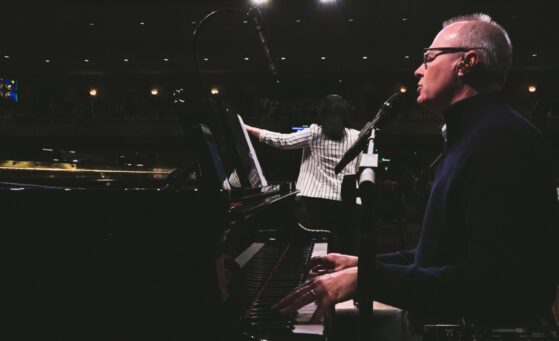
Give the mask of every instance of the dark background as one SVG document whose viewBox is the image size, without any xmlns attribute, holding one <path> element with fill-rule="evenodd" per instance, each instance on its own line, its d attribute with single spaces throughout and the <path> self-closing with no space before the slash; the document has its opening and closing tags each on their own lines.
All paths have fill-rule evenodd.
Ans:
<svg viewBox="0 0 559 341">
<path fill-rule="evenodd" d="M 196 71 L 193 53 L 193 29 L 204 16 L 216 9 L 233 8 L 246 11 L 249 1 L 126 0 L 122 1 L 38 1 L 20 0 L 2 5 L 2 43 L 0 47 L 0 76 L 19 81 L 19 102 L 3 101 L 0 107 L 0 136 L 3 154 L 15 159 L 14 151 L 46 147 L 78 149 L 82 151 L 118 154 L 122 151 L 146 156 L 152 163 L 174 167 L 189 158 L 178 116 L 197 114 L 173 107 L 171 93 L 181 87 L 187 100 L 194 100 L 205 87 L 217 87 L 249 124 L 289 133 L 291 127 L 311 123 L 316 113 L 317 100 L 329 93 L 341 93 L 354 104 L 353 125 L 358 129 L 374 115 L 384 100 L 404 86 L 413 94 L 417 85 L 413 72 L 421 62 L 422 48 L 429 45 L 444 20 L 455 15 L 482 12 L 488 13 L 508 30 L 514 46 L 514 61 L 506 91 L 513 105 L 540 126 L 557 156 L 559 149 L 558 85 L 555 81 L 559 73 L 558 30 L 552 26 L 555 21 L 553 1 L 478 1 L 340 0 L 333 4 L 322 4 L 315 0 L 276 0 L 261 8 L 263 29 L 278 73 L 272 77 L 259 43 L 252 19 L 241 13 L 225 13 L 215 16 L 200 30 L 198 48 L 201 78 Z M 382 155 L 391 160 L 389 168 L 397 177 L 409 167 L 414 172 L 424 172 L 441 149 L 440 119 L 413 107 L 382 133 L 379 146 Z M 267 176 L 276 180 L 295 179 L 298 170 L 299 153 L 281 152 L 256 144 Z M 528 84 L 538 87 L 535 93 L 528 92 Z M 88 95 L 91 88 L 98 90 L 96 98 Z M 158 96 L 150 95 L 151 88 L 158 88 Z"/>
</svg>

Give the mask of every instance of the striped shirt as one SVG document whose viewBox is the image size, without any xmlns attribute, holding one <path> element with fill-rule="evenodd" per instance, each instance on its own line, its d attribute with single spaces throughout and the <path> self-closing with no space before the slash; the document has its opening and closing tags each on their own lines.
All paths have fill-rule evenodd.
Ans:
<svg viewBox="0 0 559 341">
<path fill-rule="evenodd" d="M 268 131 L 263 129 L 260 134 L 260 141 L 272 146 L 284 149 L 303 149 L 302 156 L 302 160 L 296 185 L 299 195 L 308 197 L 334 200 L 341 201 L 341 188 L 342 180 L 345 175 L 355 173 L 355 169 L 357 158 L 350 162 L 337 176 L 334 172 L 335 165 L 339 162 L 343 155 L 357 139 L 359 132 L 354 129 L 345 128 L 345 133 L 343 138 L 338 141 L 331 140 L 322 134 L 322 129 L 318 124 L 313 124 L 308 128 L 294 133 L 286 134 Z"/>
</svg>

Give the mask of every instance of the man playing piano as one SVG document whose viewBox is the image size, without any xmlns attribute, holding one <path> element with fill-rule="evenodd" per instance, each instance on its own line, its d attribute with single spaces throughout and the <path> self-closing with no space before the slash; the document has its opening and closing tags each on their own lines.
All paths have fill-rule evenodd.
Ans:
<svg viewBox="0 0 559 341">
<path fill-rule="evenodd" d="M 456 323 L 462 321 L 489 326 L 520 326 L 535 325 L 550 317 L 550 308 L 558 279 L 559 261 L 556 249 L 559 225 L 557 217 L 558 207 L 549 155 L 541 135 L 531 123 L 506 103 L 502 91 L 512 58 L 512 46 L 506 31 L 486 14 L 473 14 L 447 20 L 429 48 L 425 49 L 422 63 L 414 73 L 418 79 L 417 104 L 442 116 L 447 126 L 447 139 L 444 154 L 433 183 L 418 246 L 412 251 L 377 255 L 374 276 L 374 299 L 402 309 L 400 327 L 384 336 L 390 340 L 420 340 L 424 324 Z M 331 254 L 311 261 L 311 269 L 317 276 L 298 287 L 273 307 L 283 312 L 292 312 L 314 300 L 319 307 L 317 314 L 323 313 L 326 307 L 354 296 L 357 289 L 357 257 L 339 254 Z"/>
</svg>

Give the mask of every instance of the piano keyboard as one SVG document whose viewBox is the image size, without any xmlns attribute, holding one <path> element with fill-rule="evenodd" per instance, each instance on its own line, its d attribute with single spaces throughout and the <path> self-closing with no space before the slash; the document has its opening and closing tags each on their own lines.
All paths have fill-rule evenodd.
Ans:
<svg viewBox="0 0 559 341">
<path fill-rule="evenodd" d="M 307 324 L 316 308 L 313 303 L 302 308 L 297 314 L 283 315 L 269 307 L 288 294 L 292 289 L 303 282 L 306 276 L 306 266 L 310 258 L 327 253 L 327 243 L 313 243 L 304 245 L 297 243 L 287 244 L 271 241 L 266 243 L 254 243 L 235 259 L 241 270 L 242 276 L 237 288 L 233 292 L 231 299 L 232 304 L 240 308 L 242 329 L 248 335 L 263 338 L 272 339 L 276 336 L 300 333 L 321 335 L 323 331 L 322 325 L 313 325 Z"/>
<path fill-rule="evenodd" d="M 315 303 L 313 302 L 299 309 L 297 314 L 295 327 L 294 332 L 305 330 L 309 329 L 308 325 L 317 307 Z M 328 243 L 315 243 L 310 258 L 326 255 L 327 251 Z M 301 325 L 304 324 L 305 326 Z"/>
</svg>

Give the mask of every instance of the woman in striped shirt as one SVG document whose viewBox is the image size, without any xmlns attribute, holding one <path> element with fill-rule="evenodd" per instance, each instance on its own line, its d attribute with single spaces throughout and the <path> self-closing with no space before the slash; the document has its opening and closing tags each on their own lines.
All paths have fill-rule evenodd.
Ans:
<svg viewBox="0 0 559 341">
<path fill-rule="evenodd" d="M 309 128 L 289 134 L 283 134 L 245 125 L 248 132 L 260 141 L 272 146 L 283 149 L 302 149 L 302 159 L 296 186 L 298 191 L 297 206 L 297 217 L 302 224 L 313 229 L 327 229 L 332 231 L 334 240 L 332 245 L 342 252 L 354 253 L 354 235 L 348 208 L 352 206 L 344 205 L 341 198 L 342 182 L 345 175 L 355 173 L 356 159 L 349 163 L 339 174 L 335 174 L 334 168 L 348 149 L 357 139 L 359 132 L 350 128 L 349 110 L 347 101 L 341 96 L 333 94 L 325 97 L 321 102 L 316 123 L 311 124 Z"/>
</svg>

